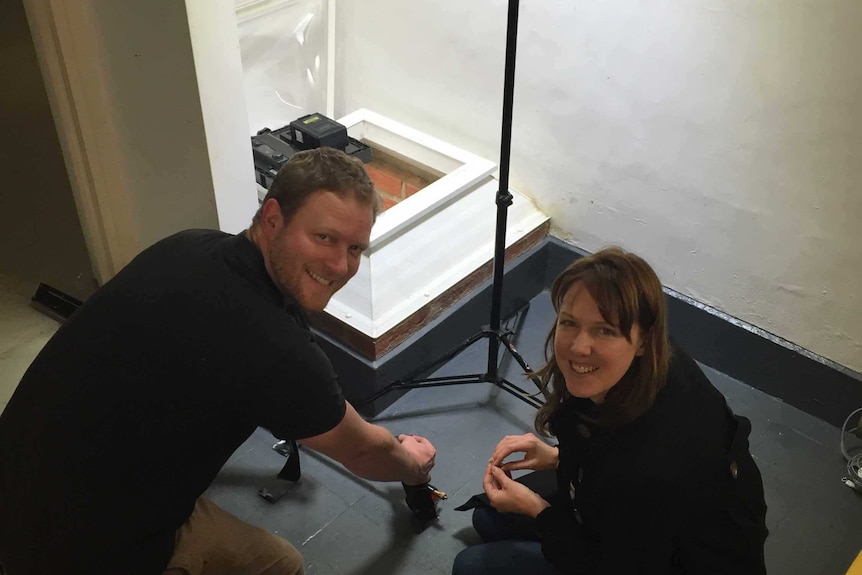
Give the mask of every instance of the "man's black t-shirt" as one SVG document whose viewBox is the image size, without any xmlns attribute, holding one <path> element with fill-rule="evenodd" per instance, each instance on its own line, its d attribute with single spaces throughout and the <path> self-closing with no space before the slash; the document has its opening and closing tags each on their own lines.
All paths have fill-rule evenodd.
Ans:
<svg viewBox="0 0 862 575">
<path fill-rule="evenodd" d="M 13 575 L 18 567 L 25 573 L 161 573 L 172 553 L 176 529 L 189 517 L 197 497 L 206 489 L 229 456 L 259 425 L 281 438 L 304 438 L 331 430 L 344 416 L 345 402 L 331 365 L 310 334 L 301 309 L 269 279 L 260 252 L 245 236 L 198 230 L 178 233 L 144 251 L 93 296 L 58 331 L 30 366 L 0 419 L 0 563 Z"/>
</svg>

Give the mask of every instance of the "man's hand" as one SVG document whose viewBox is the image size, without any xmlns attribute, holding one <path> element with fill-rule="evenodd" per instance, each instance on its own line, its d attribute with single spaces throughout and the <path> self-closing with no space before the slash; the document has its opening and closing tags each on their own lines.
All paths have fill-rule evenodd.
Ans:
<svg viewBox="0 0 862 575">
<path fill-rule="evenodd" d="M 483 482 L 483 486 L 491 504 L 498 511 L 524 514 L 535 518 L 541 511 L 550 506 L 548 502 L 524 485 L 513 480 L 502 470 L 490 463 L 487 467 Z"/>
<path fill-rule="evenodd" d="M 426 483 L 430 480 L 429 471 L 433 467 L 436 451 L 431 443 L 423 437 L 410 435 L 402 435 L 397 438 L 387 429 L 364 420 L 348 401 L 346 405 L 344 417 L 334 428 L 319 435 L 301 439 L 301 443 L 340 462 L 354 474 L 372 481 L 398 481 L 410 485 L 416 485 Z"/>
<path fill-rule="evenodd" d="M 490 459 L 489 463 L 506 471 L 521 470 L 525 469 L 534 470 L 555 469 L 559 461 L 558 449 L 547 444 L 531 433 L 518 436 L 506 436 L 497 445 Z M 517 452 L 524 452 L 524 457 L 519 460 L 503 463 L 506 457 Z"/>
<path fill-rule="evenodd" d="M 416 462 L 418 466 L 416 481 L 404 482 L 409 485 L 418 485 L 430 482 L 430 471 L 435 464 L 436 450 L 432 444 L 426 438 L 416 435 L 407 435 L 403 434 L 398 436 L 398 440 L 404 448 Z"/>
</svg>

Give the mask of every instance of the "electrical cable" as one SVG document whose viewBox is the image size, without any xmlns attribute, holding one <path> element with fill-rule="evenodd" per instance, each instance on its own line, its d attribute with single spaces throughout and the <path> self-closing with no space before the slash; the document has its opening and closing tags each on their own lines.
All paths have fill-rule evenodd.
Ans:
<svg viewBox="0 0 862 575">
<path fill-rule="evenodd" d="M 858 419 L 854 426 L 854 431 L 848 432 L 847 428 L 853 416 L 862 412 L 862 407 L 849 414 L 841 428 L 841 434 L 840 449 L 847 463 L 847 476 L 841 479 L 844 484 L 861 492 L 862 492 L 862 449 L 858 449 L 856 453 L 852 455 L 848 452 L 846 445 L 846 438 L 848 434 L 852 434 L 862 440 L 862 416 Z"/>
</svg>

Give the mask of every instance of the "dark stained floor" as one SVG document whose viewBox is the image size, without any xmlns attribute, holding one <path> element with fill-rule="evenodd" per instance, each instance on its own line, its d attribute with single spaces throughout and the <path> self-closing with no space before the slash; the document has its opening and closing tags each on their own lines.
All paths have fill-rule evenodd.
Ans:
<svg viewBox="0 0 862 575">
<path fill-rule="evenodd" d="M 307 450 L 301 450 L 302 478 L 294 484 L 274 478 L 285 460 L 271 448 L 275 438 L 260 428 L 231 458 L 207 494 L 216 502 L 234 514 L 289 539 L 304 555 L 309 575 L 447 574 L 456 552 L 475 540 L 469 514 L 452 510 L 472 494 L 481 491 L 481 475 L 492 448 L 503 435 L 531 432 L 533 408 L 488 383 L 411 391 L 374 419 L 394 433 L 416 433 L 428 437 L 439 449 L 433 482 L 451 496 L 440 505 L 440 520 L 421 530 L 412 524 L 400 485 L 368 482 L 353 477 L 334 462 Z M 766 545 L 768 573 L 779 575 L 843 575 L 862 548 L 862 498 L 839 481 L 845 474 L 845 465 L 839 449 L 839 429 L 717 371 L 704 368 L 711 380 L 725 395 L 734 411 L 753 420 L 752 451 L 763 474 L 769 511 L 768 524 L 771 534 Z M 516 346 L 532 366 L 541 364 L 543 340 L 554 315 L 546 292 L 534 298 L 516 337 Z M 484 339 L 442 367 L 437 376 L 482 372 L 487 360 L 487 344 Z M 520 368 L 503 353 L 501 370 L 511 382 L 521 383 Z M 260 488 L 285 494 L 273 504 L 257 495 Z M 859 406 L 847 405 L 848 414 Z"/>
</svg>

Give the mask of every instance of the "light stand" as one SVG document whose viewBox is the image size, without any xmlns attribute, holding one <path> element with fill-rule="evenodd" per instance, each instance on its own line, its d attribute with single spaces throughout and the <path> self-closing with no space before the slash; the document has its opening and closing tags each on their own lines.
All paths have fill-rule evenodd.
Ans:
<svg viewBox="0 0 862 575">
<path fill-rule="evenodd" d="M 472 336 L 443 355 L 413 371 L 403 379 L 396 380 L 360 403 L 356 404 L 356 408 L 361 408 L 388 393 L 397 390 L 479 383 L 491 383 L 537 409 L 544 404 L 539 399 L 499 375 L 499 348 L 501 344 L 526 373 L 533 373 L 531 368 L 511 343 L 513 331 L 501 328 L 502 289 L 504 275 L 507 210 L 514 198 L 508 190 L 517 35 L 519 0 L 509 0 L 504 86 L 500 171 L 499 186 L 496 199 L 497 212 L 493 266 L 492 299 L 491 314 L 489 327 Z M 451 359 L 475 343 L 484 339 L 488 339 L 488 352 L 487 371 L 482 373 L 441 377 L 413 379 L 416 374 L 427 373 L 437 366 Z M 278 476 L 280 480 L 297 481 L 300 476 L 300 469 L 297 442 L 290 440 L 280 440 L 272 448 L 288 458 Z M 263 487 L 258 493 L 268 501 L 275 502 L 287 491 L 281 484 L 275 492 Z M 541 381 L 536 377 L 530 377 L 538 389 L 542 390 Z M 518 318 L 522 318 L 525 308 L 518 313 Z"/>
<path fill-rule="evenodd" d="M 395 390 L 489 382 L 495 385 L 534 407 L 541 407 L 542 401 L 499 375 L 498 354 L 501 344 L 528 374 L 533 371 L 511 343 L 512 331 L 501 329 L 501 307 L 504 272 L 507 211 L 514 197 L 508 191 L 516 53 L 519 0 L 509 0 L 504 86 L 499 188 L 496 197 L 497 213 L 493 273 L 491 314 L 489 327 L 474 335 L 442 356 L 415 370 L 403 380 L 397 380 L 358 404 L 357 409 Z M 488 353 L 487 372 L 455 376 L 413 379 L 414 375 L 428 372 L 482 339 L 488 339 Z M 541 391 L 541 381 L 536 377 L 531 377 L 533 381 Z"/>
</svg>

